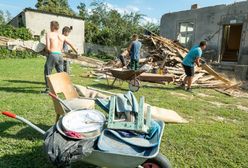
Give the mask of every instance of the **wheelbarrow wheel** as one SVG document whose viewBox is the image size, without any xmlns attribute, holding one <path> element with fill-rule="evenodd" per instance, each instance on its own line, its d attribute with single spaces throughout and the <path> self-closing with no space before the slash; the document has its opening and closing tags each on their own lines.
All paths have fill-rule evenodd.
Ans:
<svg viewBox="0 0 248 168">
<path fill-rule="evenodd" d="M 140 81 L 137 79 L 132 79 L 129 83 L 129 90 L 133 92 L 137 92 L 139 90 L 140 86 Z"/>
<path fill-rule="evenodd" d="M 169 161 L 166 157 L 159 153 L 155 158 L 149 159 L 144 163 L 143 163 L 142 167 L 145 168 L 171 168 L 171 165 Z"/>
</svg>

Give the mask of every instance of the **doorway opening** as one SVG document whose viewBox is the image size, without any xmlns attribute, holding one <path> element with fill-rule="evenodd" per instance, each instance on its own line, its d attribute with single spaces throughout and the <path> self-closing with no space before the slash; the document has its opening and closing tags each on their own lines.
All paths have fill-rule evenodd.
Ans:
<svg viewBox="0 0 248 168">
<path fill-rule="evenodd" d="M 243 25 L 241 24 L 237 24 L 239 25 L 224 25 L 223 31 L 222 46 L 222 51 L 221 53 L 222 57 L 222 61 L 231 62 L 237 62 L 238 60 L 239 53 L 240 49 L 241 40 L 242 30 Z"/>
</svg>

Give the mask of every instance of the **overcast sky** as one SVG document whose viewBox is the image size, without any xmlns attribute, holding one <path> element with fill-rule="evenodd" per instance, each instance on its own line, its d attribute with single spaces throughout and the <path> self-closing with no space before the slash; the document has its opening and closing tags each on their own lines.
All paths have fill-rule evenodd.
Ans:
<svg viewBox="0 0 248 168">
<path fill-rule="evenodd" d="M 169 12 L 173 12 L 182 10 L 186 10 L 190 9 L 191 5 L 197 3 L 201 7 L 211 6 L 223 4 L 228 4 L 240 1 L 244 1 L 242 0 L 189 0 L 105 0 L 105 1 L 109 7 L 114 8 L 121 12 L 125 12 L 132 11 L 139 12 L 146 15 L 145 20 L 155 22 L 159 22 L 160 19 L 162 15 Z M 0 9 L 5 11 L 6 10 L 10 11 L 12 16 L 14 16 L 21 12 L 24 8 L 29 7 L 34 8 L 37 1 L 38 0 L 0 0 Z M 80 2 L 84 2 L 88 5 L 93 1 L 91 0 L 69 0 L 69 5 L 70 3 L 71 8 L 77 11 L 77 6 Z"/>
</svg>

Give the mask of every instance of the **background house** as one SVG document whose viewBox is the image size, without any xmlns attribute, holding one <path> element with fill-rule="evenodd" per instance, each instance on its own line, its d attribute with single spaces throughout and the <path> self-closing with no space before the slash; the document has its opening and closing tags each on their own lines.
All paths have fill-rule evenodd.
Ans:
<svg viewBox="0 0 248 168">
<path fill-rule="evenodd" d="M 191 10 L 177 12 L 173 13 L 169 13 L 162 16 L 161 21 L 160 29 L 161 35 L 171 39 L 179 40 L 180 43 L 189 48 L 193 46 L 191 45 L 197 44 L 202 40 L 209 40 L 208 44 L 208 48 L 204 56 L 209 60 L 216 63 L 214 64 L 221 68 L 235 71 L 237 77 L 243 80 L 248 78 L 248 1 L 244 1 L 228 5 L 221 5 L 209 7 L 202 8 L 198 8 L 197 4 L 193 5 L 192 6 Z"/>
<path fill-rule="evenodd" d="M 68 16 L 61 14 L 56 14 L 28 8 L 27 8 L 22 11 L 22 12 L 12 19 L 9 23 L 10 24 L 16 27 L 25 27 L 29 29 L 33 35 L 35 37 L 39 37 L 43 43 L 44 41 L 45 43 L 45 32 L 51 31 L 50 30 L 50 22 L 54 20 L 59 22 L 60 27 L 60 31 L 61 33 L 64 26 L 68 26 L 72 28 L 72 30 L 70 34 L 69 39 L 79 50 L 79 53 L 82 54 L 84 53 L 84 43 L 85 39 L 84 32 L 84 22 L 81 18 L 73 16 Z"/>
</svg>

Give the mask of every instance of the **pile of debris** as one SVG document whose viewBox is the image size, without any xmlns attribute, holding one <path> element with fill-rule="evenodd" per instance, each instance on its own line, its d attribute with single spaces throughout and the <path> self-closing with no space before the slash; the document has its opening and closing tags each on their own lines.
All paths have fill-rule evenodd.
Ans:
<svg viewBox="0 0 248 168">
<path fill-rule="evenodd" d="M 151 62 L 144 61 L 145 63 L 150 65 L 154 68 L 162 70 L 166 74 L 175 75 L 175 82 L 178 83 L 184 79 L 185 75 L 182 65 L 182 60 L 188 54 L 188 49 L 187 49 L 180 45 L 177 41 L 173 41 L 156 35 L 149 36 L 142 36 L 142 40 L 144 47 L 146 57 L 145 59 Z M 207 87 L 216 88 L 236 86 L 237 84 L 231 81 L 225 77 L 217 73 L 209 66 L 205 64 L 200 68 L 196 68 L 196 73 L 193 82 L 194 85 L 201 87 Z"/>
<path fill-rule="evenodd" d="M 162 79 L 168 80 L 168 82 L 171 82 L 171 78 L 173 75 L 174 79 L 173 80 L 176 84 L 181 82 L 185 77 L 184 70 L 182 66 L 182 62 L 183 58 L 187 55 L 188 51 L 186 48 L 181 45 L 177 41 L 173 41 L 160 36 L 154 35 L 142 35 L 141 39 L 143 46 L 142 48 L 143 52 L 143 58 L 140 59 L 141 66 L 146 67 L 150 67 L 149 71 L 150 75 L 147 73 L 140 76 L 140 80 L 145 79 L 145 81 L 153 82 L 157 83 L 161 83 L 159 76 L 160 75 Z M 237 83 L 230 80 L 226 77 L 216 72 L 209 66 L 206 64 L 200 68 L 196 68 L 195 76 L 193 81 L 193 85 L 200 87 L 215 88 L 236 88 L 239 86 Z M 112 68 L 120 68 L 121 63 L 117 61 L 112 61 L 105 65 L 105 69 Z"/>
</svg>

